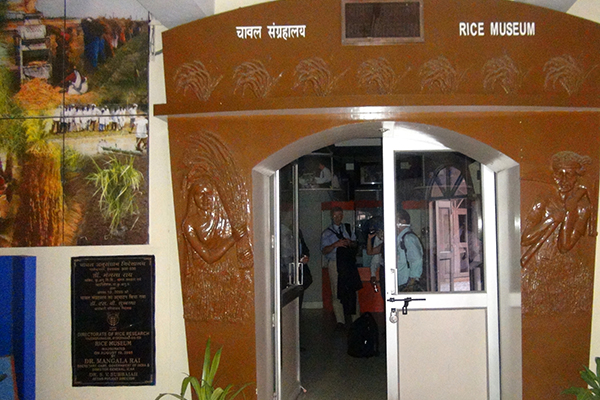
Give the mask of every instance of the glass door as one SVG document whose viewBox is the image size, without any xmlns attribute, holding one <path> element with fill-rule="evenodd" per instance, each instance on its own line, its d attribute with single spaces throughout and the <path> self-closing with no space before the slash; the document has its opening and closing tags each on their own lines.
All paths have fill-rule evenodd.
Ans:
<svg viewBox="0 0 600 400">
<path fill-rule="evenodd" d="M 281 400 L 296 399 L 301 390 L 300 381 L 299 324 L 299 297 L 302 292 L 303 281 L 298 223 L 298 163 L 292 163 L 278 171 L 275 176 L 276 210 L 275 221 L 278 221 L 275 228 L 276 258 L 277 262 L 276 269 L 277 283 L 274 307 L 276 344 L 275 348 L 278 376 L 276 376 L 276 392 Z"/>
<path fill-rule="evenodd" d="M 499 398 L 498 316 L 495 243 L 494 173 L 473 159 L 444 146 L 425 134 L 411 130 L 395 128 L 385 131 L 383 141 L 384 188 L 385 263 L 388 399 L 434 399 L 445 398 L 476 399 Z"/>
</svg>

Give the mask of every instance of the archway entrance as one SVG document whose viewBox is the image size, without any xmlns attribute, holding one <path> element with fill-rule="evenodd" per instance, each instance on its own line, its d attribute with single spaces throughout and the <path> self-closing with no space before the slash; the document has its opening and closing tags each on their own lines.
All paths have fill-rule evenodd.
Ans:
<svg viewBox="0 0 600 400">
<path fill-rule="evenodd" d="M 483 275 L 493 279 L 483 284 L 474 282 L 463 295 L 444 294 L 439 291 L 422 295 L 428 300 L 418 305 L 410 304 L 410 317 L 425 318 L 413 325 L 413 320 L 402 319 L 402 303 L 394 303 L 407 298 L 397 285 L 396 257 L 399 253 L 393 244 L 386 247 L 386 277 L 392 284 L 386 284 L 386 306 L 385 313 L 387 322 L 387 399 L 408 398 L 403 378 L 408 376 L 404 370 L 406 365 L 416 365 L 413 354 L 403 354 L 403 338 L 428 329 L 422 326 L 446 318 L 445 326 L 449 329 L 456 325 L 455 336 L 449 335 L 449 339 L 454 342 L 443 347 L 457 348 L 473 341 L 464 335 L 477 330 L 483 353 L 484 378 L 481 385 L 488 398 L 498 398 L 505 381 L 499 369 L 500 355 L 499 348 L 512 332 L 520 336 L 520 326 L 509 326 L 502 318 L 509 291 L 497 278 L 514 267 L 510 262 L 498 260 L 496 246 L 518 247 L 518 233 L 504 221 L 495 221 L 496 205 L 502 209 L 498 197 L 519 195 L 508 191 L 509 184 L 518 178 L 518 165 L 487 146 L 453 132 L 410 124 L 386 123 L 359 124 L 335 129 L 336 138 L 384 137 L 383 166 L 385 190 L 384 198 L 386 243 L 396 244 L 396 186 L 398 182 L 395 176 L 401 162 L 402 154 L 410 153 L 444 151 L 462 154 L 482 164 L 487 183 L 482 190 L 487 193 L 482 218 L 487 221 L 485 261 L 492 273 L 479 275 L 480 283 Z M 282 352 L 289 333 L 282 334 L 282 323 L 290 316 L 283 312 L 277 299 L 279 288 L 280 255 L 276 251 L 259 253 L 260 243 L 273 238 L 278 243 L 280 221 L 276 211 L 278 194 L 275 190 L 275 173 L 287 163 L 321 148 L 321 144 L 331 145 L 333 141 L 322 140 L 332 132 L 322 132 L 304 139 L 299 146 L 291 145 L 259 165 L 254 171 L 255 234 L 257 257 L 273 267 L 262 276 L 257 272 L 257 351 L 261 353 L 263 349 L 273 356 L 271 360 L 259 359 L 259 378 L 263 370 L 267 379 L 259 383 L 259 399 L 262 391 L 270 396 L 274 393 L 277 398 L 295 398 L 302 384 L 301 373 L 285 371 L 281 368 Z M 480 310 L 475 318 L 480 324 L 475 327 L 458 321 L 472 321 L 472 309 Z M 457 211 L 456 237 L 460 238 L 460 221 L 468 214 Z M 283 397 L 283 388 L 291 379 L 298 389 L 285 390 L 291 397 Z M 520 367 L 520 343 L 512 341 L 513 355 L 517 353 Z M 429 281 L 440 287 L 440 275 L 430 275 Z M 474 360 L 468 355 L 461 359 L 465 366 L 472 366 Z M 261 317 L 274 322 L 266 331 L 261 323 Z M 449 202 L 456 210 L 461 210 L 461 202 L 455 198 Z M 458 258 L 465 253 L 460 247 L 454 250 Z M 441 318 L 439 311 L 445 309 L 452 312 Z M 432 200 L 442 210 L 442 198 Z M 467 372 L 458 378 L 471 380 Z M 438 210 L 436 219 L 442 219 L 443 212 Z M 510 213 L 518 213 L 518 208 L 511 207 Z M 450 169 L 444 172 L 452 176 L 454 172 Z M 496 235 L 498 228 L 503 230 L 502 235 Z M 454 353 L 448 356 L 458 358 L 460 354 Z M 430 198 L 435 190 L 430 188 Z M 458 287 L 453 283 L 448 289 Z M 441 262 L 431 263 L 437 267 Z M 446 290 L 451 293 L 457 290 Z"/>
</svg>

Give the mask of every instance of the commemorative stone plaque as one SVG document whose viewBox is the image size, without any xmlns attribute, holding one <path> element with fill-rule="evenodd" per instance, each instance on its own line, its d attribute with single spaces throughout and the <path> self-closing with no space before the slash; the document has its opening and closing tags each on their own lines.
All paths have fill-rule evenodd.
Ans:
<svg viewBox="0 0 600 400">
<path fill-rule="evenodd" d="M 72 258 L 71 292 L 72 296 L 72 356 L 73 386 L 118 386 L 151 385 L 155 384 L 154 291 L 154 256 L 113 256 L 109 257 L 82 257 Z"/>
</svg>

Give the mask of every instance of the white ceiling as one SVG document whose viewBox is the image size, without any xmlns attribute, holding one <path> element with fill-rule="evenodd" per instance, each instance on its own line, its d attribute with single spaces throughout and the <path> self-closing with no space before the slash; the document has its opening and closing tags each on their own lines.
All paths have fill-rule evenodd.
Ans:
<svg viewBox="0 0 600 400">
<path fill-rule="evenodd" d="M 160 0 L 137 0 L 140 4 L 150 12 L 156 20 L 160 21 L 162 25 L 168 28 L 172 28 L 189 22 L 215 14 L 214 9 L 215 0 L 174 0 L 170 1 Z"/>
<path fill-rule="evenodd" d="M 245 5 L 261 3 L 269 0 L 175 0 L 171 1 L 159 0 L 137 0 L 140 4 L 150 12 L 156 20 L 166 27 L 170 28 L 212 15 L 216 13 L 227 11 Z M 520 2 L 548 8 L 559 11 L 564 12 L 597 22 L 600 22 L 600 1 L 596 0 L 514 0 Z"/>
</svg>

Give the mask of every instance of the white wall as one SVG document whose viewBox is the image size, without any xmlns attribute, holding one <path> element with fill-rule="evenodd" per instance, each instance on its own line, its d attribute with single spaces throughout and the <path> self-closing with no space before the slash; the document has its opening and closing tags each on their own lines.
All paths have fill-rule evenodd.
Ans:
<svg viewBox="0 0 600 400">
<path fill-rule="evenodd" d="M 243 7 L 267 2 L 275 0 L 214 0 L 214 6 L 215 14 L 217 14 Z"/>
<path fill-rule="evenodd" d="M 150 212 L 150 245 L 37 248 L 22 248 L 0 249 L 0 255 L 28 255 L 37 257 L 36 324 L 36 398 L 40 400 L 90 400 L 120 400 L 155 399 L 160 392 L 179 392 L 184 372 L 188 372 L 179 272 L 172 190 L 171 183 L 167 123 L 151 116 L 150 121 L 150 192 L 149 196 Z M 72 387 L 71 350 L 71 257 L 99 255 L 155 255 L 156 265 L 155 288 L 156 368 L 156 386 L 126 387 Z M 150 58 L 150 104 L 166 103 L 164 86 L 162 55 Z M 155 25 L 157 32 L 155 38 L 157 51 L 162 49 L 160 33 L 164 28 Z"/>
<path fill-rule="evenodd" d="M 594 372 L 596 369 L 594 358 L 600 355 L 600 268 L 596 267 L 600 264 L 600 236 L 597 237 L 596 250 L 594 294 L 593 306 L 592 325 L 591 339 L 590 358 L 590 367 Z M 600 23 L 600 2 L 597 0 L 578 0 L 566 13 Z M 600 220 L 598 227 L 600 232 Z"/>
</svg>

